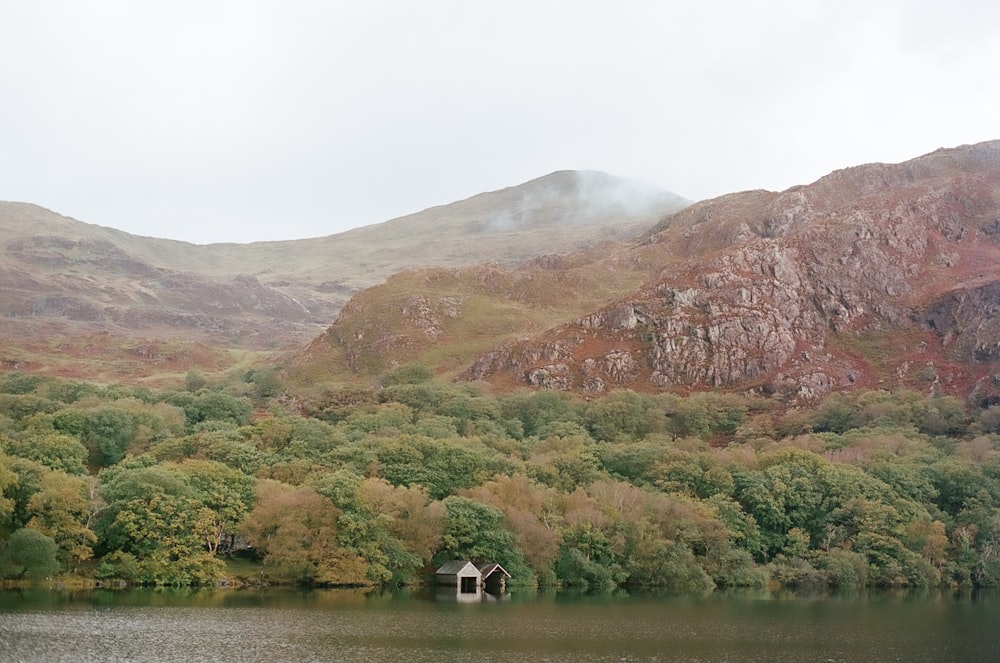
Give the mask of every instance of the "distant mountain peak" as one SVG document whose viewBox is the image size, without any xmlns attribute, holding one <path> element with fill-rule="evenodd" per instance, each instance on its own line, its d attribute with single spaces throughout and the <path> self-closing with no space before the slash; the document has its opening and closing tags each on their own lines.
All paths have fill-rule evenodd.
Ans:
<svg viewBox="0 0 1000 663">
<path fill-rule="evenodd" d="M 474 197 L 479 202 L 491 201 L 493 210 L 485 210 L 478 222 L 486 230 L 504 232 L 529 227 L 566 225 L 575 227 L 613 222 L 618 220 L 646 219 L 652 221 L 686 207 L 690 202 L 678 195 L 646 184 L 620 178 L 598 171 L 560 170 L 516 186 Z"/>
</svg>

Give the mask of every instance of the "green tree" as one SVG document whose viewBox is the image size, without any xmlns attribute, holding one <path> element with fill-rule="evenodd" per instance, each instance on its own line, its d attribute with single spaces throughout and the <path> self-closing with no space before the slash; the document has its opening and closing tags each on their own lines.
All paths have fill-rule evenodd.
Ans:
<svg viewBox="0 0 1000 663">
<path fill-rule="evenodd" d="M 812 430 L 819 432 L 825 432 L 843 433 L 850 429 L 857 427 L 859 422 L 859 410 L 850 400 L 849 396 L 836 391 L 826 398 L 820 408 L 813 417 Z"/>
<path fill-rule="evenodd" d="M 627 573 L 622 567 L 612 547 L 611 541 L 605 533 L 592 527 L 585 527 L 581 529 L 566 531 L 560 544 L 555 564 L 555 574 L 559 581 L 568 586 L 601 591 L 610 591 L 627 578 Z"/>
<path fill-rule="evenodd" d="M 8 540 L 6 546 L 0 554 L 0 575 L 6 578 L 44 579 L 58 572 L 60 567 L 57 557 L 58 548 L 53 539 L 34 529 L 22 528 L 14 532 Z"/>
<path fill-rule="evenodd" d="M 638 440 L 657 428 L 658 422 L 658 412 L 648 398 L 630 391 L 616 391 L 600 399 L 593 401 L 586 410 L 584 417 L 586 427 L 595 440 L 604 441 L 614 441 L 620 438 Z"/>
<path fill-rule="evenodd" d="M 249 371 L 244 378 L 245 381 L 253 385 L 250 393 L 255 402 L 261 402 L 274 397 L 281 393 L 282 387 L 277 371 L 273 369 L 258 369 L 260 370 Z"/>
<path fill-rule="evenodd" d="M 6 394 L 0 393 L 0 411 L 14 421 L 19 422 L 24 419 L 41 413 L 48 414 L 55 412 L 61 406 L 58 402 L 31 394 L 19 395 Z"/>
<path fill-rule="evenodd" d="M 384 552 L 387 561 L 382 563 L 392 574 L 394 582 L 410 579 L 419 566 L 429 562 L 440 544 L 442 535 L 444 510 L 441 503 L 430 499 L 427 489 L 421 486 L 394 486 L 382 479 L 371 477 L 359 482 L 356 492 L 357 511 L 386 530 L 379 537 L 387 543 Z"/>
<path fill-rule="evenodd" d="M 4 464 L 14 477 L 13 481 L 8 481 L 3 488 L 3 496 L 0 500 L 0 509 L 6 509 L 8 514 L 6 525 L 8 532 L 25 526 L 31 516 L 28 506 L 31 498 L 39 489 L 42 479 L 50 470 L 38 462 L 23 458 L 15 457 L 6 457 Z M 0 461 L 5 460 L 0 455 Z"/>
<path fill-rule="evenodd" d="M 519 438 L 540 435 L 544 427 L 555 422 L 579 423 L 581 420 L 576 403 L 565 393 L 552 390 L 544 390 L 527 394 L 518 394 L 505 397 L 500 400 L 501 417 L 506 420 L 519 422 Z"/>
<path fill-rule="evenodd" d="M 221 463 L 204 460 L 186 460 L 178 465 L 167 467 L 179 475 L 192 490 L 192 495 L 200 505 L 199 529 L 204 537 L 204 543 L 209 553 L 214 554 L 231 550 L 238 527 L 252 506 L 254 479 Z"/>
<path fill-rule="evenodd" d="M 76 437 L 52 431 L 33 429 L 24 432 L 17 438 L 8 438 L 3 445 L 7 454 L 37 461 L 52 469 L 78 475 L 86 474 L 87 449 Z"/>
<path fill-rule="evenodd" d="M 624 527 L 626 540 L 623 552 L 629 585 L 666 588 L 688 591 L 713 589 L 715 584 L 702 567 L 688 542 L 668 537 L 649 520 L 629 521 Z"/>
<path fill-rule="evenodd" d="M 114 407 L 104 407 L 88 414 L 84 433 L 87 444 L 99 453 L 99 460 L 102 465 L 108 466 L 118 462 L 124 457 L 133 440 L 136 430 L 136 423 L 132 415 L 127 411 Z"/>
<path fill-rule="evenodd" d="M 513 577 L 514 582 L 531 584 L 534 578 L 515 542 L 514 535 L 504 526 L 504 513 L 496 507 L 484 504 L 473 499 L 452 495 L 443 500 L 445 511 L 442 546 L 434 558 L 436 565 L 451 559 L 468 559 L 478 563 L 491 561 L 500 563 Z"/>
<path fill-rule="evenodd" d="M 983 434 L 1000 434 L 1000 405 L 992 405 L 984 409 L 978 411 L 975 416 L 975 426 L 978 431 Z"/>
<path fill-rule="evenodd" d="M 937 494 L 935 501 L 938 507 L 946 514 L 952 517 L 957 516 L 967 503 L 977 495 L 984 485 L 984 479 L 981 467 L 959 457 L 946 457 L 930 466 L 930 479 Z"/>
<path fill-rule="evenodd" d="M 426 487 L 432 498 L 439 499 L 465 488 L 470 488 L 507 469 L 508 465 L 482 444 L 476 441 L 454 437 L 446 439 L 436 439 L 418 435 L 400 435 L 386 438 L 369 438 L 365 445 L 374 452 L 382 477 L 395 485 L 411 486 L 418 485 Z"/>
<path fill-rule="evenodd" d="M 34 392 L 39 386 L 42 380 L 41 376 L 28 373 L 23 373 L 15 371 L 0 376 L 0 393 L 7 394 L 28 394 Z"/>
<path fill-rule="evenodd" d="M 382 377 L 381 382 L 382 386 L 389 386 L 405 384 L 420 384 L 428 382 L 433 378 L 432 374 L 430 370 L 423 366 L 414 364 L 400 367 L 389 372 Z"/>
<path fill-rule="evenodd" d="M 13 466 L 13 459 L 7 456 L 0 450 L 0 532 L 4 532 L 5 526 L 9 525 L 13 518 L 16 504 L 14 499 L 8 495 L 8 491 L 17 485 L 18 481 L 18 477 Z"/>
<path fill-rule="evenodd" d="M 787 448 L 763 460 L 759 470 L 749 471 L 742 470 L 734 473 L 736 499 L 759 525 L 766 559 L 780 552 L 785 548 L 787 532 L 796 526 L 818 540 L 824 530 L 828 505 L 826 487 L 829 464 L 817 455 L 794 448 Z"/>
<path fill-rule="evenodd" d="M 102 472 L 102 493 L 109 506 L 100 514 L 96 529 L 101 549 L 108 552 L 117 551 L 131 555 L 139 562 L 142 583 L 177 585 L 202 584 L 213 581 L 221 571 L 221 563 L 207 550 L 206 541 L 213 531 L 213 515 L 195 495 L 194 491 L 177 473 L 163 467 L 140 467 L 118 467 Z"/>
<path fill-rule="evenodd" d="M 659 474 L 659 465 L 668 457 L 668 450 L 661 440 L 648 441 L 601 445 L 597 452 L 603 468 L 615 477 L 640 485 L 647 485 L 652 484 Z"/>
<path fill-rule="evenodd" d="M 413 579 L 415 571 L 422 563 L 421 558 L 407 550 L 405 546 L 399 539 L 392 535 L 391 528 L 393 520 L 390 515 L 373 513 L 366 510 L 344 512 L 337 521 L 338 533 L 338 543 L 347 550 L 357 555 L 367 563 L 366 578 L 376 584 L 399 584 Z"/>
<path fill-rule="evenodd" d="M 191 393 L 196 393 L 207 385 L 207 381 L 202 372 L 196 369 L 191 369 L 186 374 L 185 379 L 184 388 Z"/>
<path fill-rule="evenodd" d="M 38 491 L 32 495 L 28 503 L 29 522 L 28 526 L 50 537 L 58 546 L 60 560 L 74 568 L 93 555 L 92 549 L 97 539 L 95 533 L 89 528 L 88 523 L 91 513 L 88 480 L 56 471 L 49 471 L 41 477 Z"/>
<path fill-rule="evenodd" d="M 232 396 L 218 392 L 209 392 L 203 391 L 195 395 L 184 392 L 175 393 L 167 400 L 172 404 L 181 408 L 184 412 L 189 429 L 209 421 L 229 422 L 238 425 L 243 425 L 247 423 L 252 412 L 252 405 L 249 399 Z"/>
<path fill-rule="evenodd" d="M 745 420 L 748 408 L 746 401 L 738 396 L 728 394 L 698 393 L 685 398 L 671 400 L 666 408 L 667 422 L 666 427 L 674 438 L 696 437 L 705 440 L 718 436 L 732 436 Z"/>
<path fill-rule="evenodd" d="M 665 492 L 691 495 L 706 499 L 718 495 L 732 495 L 734 488 L 734 481 L 729 470 L 719 464 L 715 456 L 707 451 L 694 452 L 678 449 L 672 449 L 664 453 L 659 463 L 650 468 L 651 472 L 656 478 L 655 485 Z"/>
<path fill-rule="evenodd" d="M 940 435 L 955 436 L 964 434 L 967 430 L 968 424 L 967 415 L 962 401 L 957 398 L 948 396 L 925 399 L 918 423 L 918 428 L 921 432 L 931 435 Z"/>
</svg>

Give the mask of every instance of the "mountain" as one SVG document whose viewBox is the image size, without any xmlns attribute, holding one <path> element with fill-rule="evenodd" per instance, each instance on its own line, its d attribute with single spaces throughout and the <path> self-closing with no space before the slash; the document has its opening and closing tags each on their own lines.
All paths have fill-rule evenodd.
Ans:
<svg viewBox="0 0 1000 663">
<path fill-rule="evenodd" d="M 871 164 L 837 171 L 809 185 L 778 192 L 749 191 L 700 202 L 666 218 L 630 246 L 582 253 L 549 266 L 538 262 L 507 270 L 492 267 L 445 272 L 430 270 L 407 277 L 423 286 L 409 293 L 392 279 L 376 290 L 359 294 L 305 354 L 314 367 L 326 364 L 365 372 L 417 360 L 464 379 L 488 382 L 501 389 L 522 385 L 598 394 L 617 387 L 643 391 L 715 389 L 750 391 L 808 400 L 842 388 L 903 386 L 936 393 L 956 393 L 990 403 L 1000 396 L 1000 141 L 937 151 L 901 164 Z"/>
<path fill-rule="evenodd" d="M 636 237 L 656 221 L 688 204 L 680 197 L 600 173 L 563 170 L 529 182 L 379 224 L 321 238 L 292 241 L 201 245 L 144 237 L 80 222 L 30 204 L 0 202 L 0 366 L 118 379 L 185 370 L 195 365 L 214 371 L 248 359 L 244 354 L 296 347 L 323 331 L 351 295 L 403 270 L 427 265 L 458 266 L 482 262 L 512 264 L 543 253 L 566 253 L 607 240 L 623 241 Z"/>
</svg>

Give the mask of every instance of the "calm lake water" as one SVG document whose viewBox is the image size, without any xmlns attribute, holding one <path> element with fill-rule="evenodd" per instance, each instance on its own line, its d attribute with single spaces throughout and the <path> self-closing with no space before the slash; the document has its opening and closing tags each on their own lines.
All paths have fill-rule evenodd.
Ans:
<svg viewBox="0 0 1000 663">
<path fill-rule="evenodd" d="M 822 597 L 766 593 L 715 593 L 704 597 L 635 595 L 591 596 L 511 592 L 504 600 L 466 604 L 430 593 L 377 594 L 343 590 L 299 592 L 274 590 L 73 592 L 1 590 L 0 595 L 0 661 L 89 662 L 157 661 L 214 662 L 355 661 L 359 662 L 524 661 L 573 662 L 681 661 L 858 662 L 895 661 L 1000 662 L 1000 596 L 996 593 L 873 593 Z"/>
</svg>

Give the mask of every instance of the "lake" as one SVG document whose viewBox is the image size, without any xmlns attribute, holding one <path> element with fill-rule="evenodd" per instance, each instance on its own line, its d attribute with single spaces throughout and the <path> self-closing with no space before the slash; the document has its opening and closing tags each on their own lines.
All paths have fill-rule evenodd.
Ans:
<svg viewBox="0 0 1000 663">
<path fill-rule="evenodd" d="M 729 661 L 816 662 L 937 661 L 959 662 L 1000 661 L 1000 596 L 995 592 L 878 592 L 816 596 L 766 592 L 714 593 L 705 596 L 541 594 L 513 591 L 503 599 L 461 604 L 452 596 L 423 592 L 382 593 L 358 591 L 225 590 L 31 591 L 1 590 L 0 595 L 0 661 L 112 663 L 130 661 L 240 662 L 327 661 L 389 662 L 496 661 L 596 662 L 659 661 L 714 662 Z"/>
</svg>

